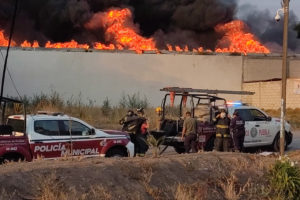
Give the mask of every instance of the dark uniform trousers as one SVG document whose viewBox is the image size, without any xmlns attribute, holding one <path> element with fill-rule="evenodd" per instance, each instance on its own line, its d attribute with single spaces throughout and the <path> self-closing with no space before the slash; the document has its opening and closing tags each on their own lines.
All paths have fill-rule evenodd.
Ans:
<svg viewBox="0 0 300 200">
<path fill-rule="evenodd" d="M 245 137 L 245 133 L 244 133 L 237 132 L 233 133 L 233 139 L 235 151 L 237 151 L 241 152 L 243 148 L 244 138 Z"/>
<path fill-rule="evenodd" d="M 193 133 L 190 134 L 186 136 L 184 141 L 185 153 L 189 153 L 190 149 L 192 149 L 192 153 L 196 153 L 197 152 L 196 143 L 197 135 Z"/>
<path fill-rule="evenodd" d="M 229 145 L 230 147 L 230 138 L 226 137 L 216 137 L 214 144 L 214 150 L 219 151 L 229 152 L 230 150 Z"/>
<path fill-rule="evenodd" d="M 238 152 L 242 151 L 243 147 L 244 140 L 245 134 L 245 123 L 240 116 L 238 116 L 232 119 L 230 127 L 232 131 L 232 135 L 234 144 L 234 148 L 236 152 Z"/>
</svg>

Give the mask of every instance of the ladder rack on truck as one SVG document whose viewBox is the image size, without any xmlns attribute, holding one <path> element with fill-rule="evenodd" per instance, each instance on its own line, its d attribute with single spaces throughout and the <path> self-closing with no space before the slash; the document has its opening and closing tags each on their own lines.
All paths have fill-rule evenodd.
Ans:
<svg viewBox="0 0 300 200">
<path fill-rule="evenodd" d="M 170 92 L 181 93 L 195 93 L 208 94 L 206 95 L 212 94 L 216 94 L 214 95 L 221 94 L 226 94 L 243 95 L 254 95 L 255 93 L 256 92 L 242 91 L 237 91 L 223 90 L 219 90 L 201 89 L 185 88 L 175 87 L 166 87 L 162 89 L 159 90 L 162 91 Z"/>
</svg>

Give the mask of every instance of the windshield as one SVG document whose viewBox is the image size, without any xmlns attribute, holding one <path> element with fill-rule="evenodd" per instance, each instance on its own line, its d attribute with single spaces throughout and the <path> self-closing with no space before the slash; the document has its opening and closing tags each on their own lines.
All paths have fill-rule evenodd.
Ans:
<svg viewBox="0 0 300 200">
<path fill-rule="evenodd" d="M 9 118 L 7 122 L 7 125 L 11 126 L 13 131 L 16 132 L 20 132 L 24 133 L 24 120 L 17 119 L 13 119 Z"/>
</svg>

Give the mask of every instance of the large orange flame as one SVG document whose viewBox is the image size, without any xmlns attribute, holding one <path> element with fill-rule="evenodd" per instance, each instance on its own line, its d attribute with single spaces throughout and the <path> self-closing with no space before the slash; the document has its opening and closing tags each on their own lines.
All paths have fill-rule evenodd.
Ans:
<svg viewBox="0 0 300 200">
<path fill-rule="evenodd" d="M 2 30 L 0 30 L 0 46 L 8 46 L 9 41 L 7 41 L 9 40 L 5 38 L 4 31 Z M 12 39 L 11 44 L 11 46 L 15 46 L 16 44 Z"/>
<path fill-rule="evenodd" d="M 86 24 L 87 26 L 91 23 L 104 28 L 106 41 L 112 43 L 108 44 L 104 44 L 96 41 L 93 45 L 93 49 L 109 50 L 113 50 L 117 49 L 120 50 L 127 49 L 136 51 L 137 53 L 141 53 L 146 50 L 154 50 L 158 53 L 155 42 L 153 38 L 146 38 L 139 35 L 137 26 L 133 23 L 132 14 L 130 10 L 126 8 L 122 9 L 112 9 L 108 12 L 100 13 L 100 18 L 96 17 L 91 19 L 91 21 Z M 240 20 L 236 20 L 228 23 L 215 26 L 215 31 L 224 35 L 222 39 L 218 41 L 215 52 L 236 52 L 245 54 L 250 53 L 270 53 L 270 50 L 264 46 L 256 39 L 254 35 L 246 31 L 248 28 L 246 24 Z M 49 40 L 45 45 L 46 48 L 79 48 L 88 49 L 91 47 L 87 44 L 80 44 L 74 40 L 68 42 L 58 43 L 51 43 Z M 167 50 L 169 51 L 186 52 L 191 51 L 195 53 L 212 52 L 212 50 L 201 47 L 191 49 L 187 45 L 183 46 L 167 44 Z M 39 47 L 39 43 L 35 40 L 32 44 L 26 40 L 19 46 L 24 47 L 31 47 L 35 48 Z M 8 46 L 8 41 L 4 35 L 4 31 L 0 29 L 0 46 Z M 12 47 L 17 44 L 12 40 Z"/>
<path fill-rule="evenodd" d="M 156 50 L 155 42 L 154 42 L 153 38 L 149 38 L 149 39 L 143 37 L 139 35 L 135 29 L 132 18 L 132 15 L 130 10 L 126 8 L 122 9 L 117 9 L 109 10 L 111 11 L 105 13 L 103 21 L 104 21 L 104 25 L 106 28 L 106 33 L 105 31 L 106 38 L 113 39 L 114 43 L 120 47 L 117 49 L 123 48 L 137 51 L 139 53 L 143 51 L 144 50 Z"/>
<path fill-rule="evenodd" d="M 216 26 L 215 30 L 220 33 L 225 33 L 225 35 L 218 43 L 218 48 L 216 48 L 216 52 L 237 52 L 246 54 L 249 53 L 270 53 L 270 50 L 264 46 L 258 41 L 256 39 L 254 35 L 245 31 L 248 27 L 245 23 L 239 20 L 234 20 L 234 21 L 221 25 Z"/>
<path fill-rule="evenodd" d="M 30 47 L 34 48 L 38 48 L 39 47 L 39 43 L 36 41 L 35 41 L 32 43 L 31 43 L 26 40 L 21 44 L 21 47 L 26 48 L 32 48 Z"/>
</svg>

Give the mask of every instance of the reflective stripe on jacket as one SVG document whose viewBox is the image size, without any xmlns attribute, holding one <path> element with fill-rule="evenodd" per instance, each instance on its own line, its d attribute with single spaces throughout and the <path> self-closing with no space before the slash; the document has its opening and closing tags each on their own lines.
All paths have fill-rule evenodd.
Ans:
<svg viewBox="0 0 300 200">
<path fill-rule="evenodd" d="M 230 119 L 227 117 L 223 118 L 218 118 L 216 124 L 216 137 L 230 137 L 230 131 L 229 127 L 230 123 Z"/>
</svg>

